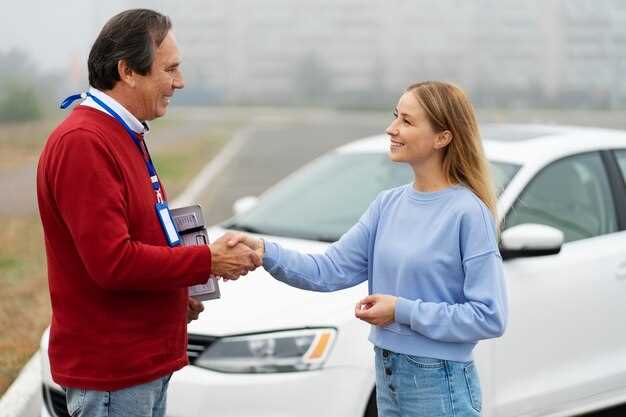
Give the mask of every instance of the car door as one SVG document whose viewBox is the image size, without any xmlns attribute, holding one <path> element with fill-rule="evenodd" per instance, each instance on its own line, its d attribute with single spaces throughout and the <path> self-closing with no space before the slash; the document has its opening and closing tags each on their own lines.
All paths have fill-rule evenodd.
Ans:
<svg viewBox="0 0 626 417">
<path fill-rule="evenodd" d="M 525 223 L 537 223 L 559 228 L 564 234 L 565 241 L 560 254 L 531 258 L 517 258 L 505 262 L 510 308 L 509 326 L 505 335 L 495 344 L 494 375 L 496 384 L 495 413 L 498 417 L 549 414 L 590 404 L 611 395 L 611 391 L 626 385 L 626 335 L 623 318 L 626 314 L 626 281 L 623 277 L 625 267 L 626 235 L 620 228 L 616 212 L 614 192 L 610 184 L 602 155 L 597 151 L 560 159 L 543 168 L 527 185 L 507 214 L 502 229 Z"/>
</svg>

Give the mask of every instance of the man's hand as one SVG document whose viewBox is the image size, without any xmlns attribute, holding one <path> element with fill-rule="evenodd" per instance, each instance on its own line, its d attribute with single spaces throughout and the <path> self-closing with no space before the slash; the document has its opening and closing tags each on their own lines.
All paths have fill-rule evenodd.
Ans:
<svg viewBox="0 0 626 417">
<path fill-rule="evenodd" d="M 233 247 L 240 243 L 244 244 L 254 251 L 259 257 L 262 260 L 264 253 L 264 241 L 261 239 L 255 238 L 249 235 L 242 233 L 234 233 L 230 232 L 224 236 L 228 236 L 228 246 Z"/>
<path fill-rule="evenodd" d="M 243 244 L 239 244 L 229 245 L 228 243 L 230 234 L 225 234 L 210 245 L 212 260 L 212 267 L 211 271 L 213 275 L 220 276 L 225 279 L 229 279 L 234 280 L 262 265 L 261 259 L 255 251 Z"/>
<path fill-rule="evenodd" d="M 187 324 L 194 320 L 198 319 L 199 315 L 204 309 L 202 302 L 192 297 L 188 297 L 187 320 Z"/>
<path fill-rule="evenodd" d="M 395 320 L 395 310 L 397 297 L 389 295 L 385 295 L 375 294 L 376 295 L 371 295 L 359 301 L 355 307 L 355 316 L 360 319 L 374 325 L 383 326 L 390 324 Z"/>
</svg>

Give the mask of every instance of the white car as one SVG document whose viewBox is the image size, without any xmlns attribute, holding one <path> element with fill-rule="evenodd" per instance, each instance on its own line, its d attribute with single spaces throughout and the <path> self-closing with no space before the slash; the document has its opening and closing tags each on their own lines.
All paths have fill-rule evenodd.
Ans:
<svg viewBox="0 0 626 417">
<path fill-rule="evenodd" d="M 505 336 L 479 343 L 475 353 L 483 389 L 483 415 L 490 417 L 571 416 L 626 402 L 626 158 L 626 132 L 586 128 L 533 125 L 495 125 L 483 127 L 484 144 L 499 194 L 501 242 L 509 293 L 510 319 Z M 221 284 L 222 299 L 207 302 L 201 318 L 189 326 L 189 357 L 192 365 L 175 374 L 170 383 L 168 415 L 174 417 L 218 416 L 245 417 L 316 417 L 323 416 L 351 417 L 376 416 L 372 347 L 367 340 L 369 326 L 353 317 L 353 307 L 367 292 L 366 283 L 334 293 L 315 293 L 294 289 L 271 278 L 262 268 L 238 281 Z M 293 174 L 263 195 L 254 206 L 209 233 L 214 240 L 227 229 L 246 230 L 300 251 L 321 252 L 352 226 L 379 191 L 412 181 L 408 166 L 391 163 L 386 156 L 389 144 L 387 136 L 375 136 L 340 147 Z M 42 339 L 44 415 L 62 416 L 66 400 L 49 376 L 46 333 Z M 251 206 L 251 198 L 237 206 Z"/>
</svg>

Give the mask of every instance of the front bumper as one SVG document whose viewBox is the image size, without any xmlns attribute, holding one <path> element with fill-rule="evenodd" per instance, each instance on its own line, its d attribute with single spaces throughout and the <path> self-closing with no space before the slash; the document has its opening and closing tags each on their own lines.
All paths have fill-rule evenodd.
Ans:
<svg viewBox="0 0 626 417">
<path fill-rule="evenodd" d="M 345 367 L 315 371 L 273 374 L 224 374 L 192 366 L 189 366 L 174 374 L 168 387 L 168 417 L 195 417 L 205 415 L 227 415 L 231 417 L 318 417 L 322 415 L 349 417 L 363 417 L 374 384 L 373 377 L 369 370 Z M 44 384 L 43 389 L 44 406 L 40 417 L 66 417 L 64 393 Z"/>
<path fill-rule="evenodd" d="M 189 366 L 173 375 L 168 392 L 168 417 L 193 417 L 203 415 L 227 415 L 231 417 L 317 417 L 324 415 L 350 417 L 362 417 L 374 385 L 373 376 L 369 370 L 349 367 L 325 368 L 317 371 L 271 374 L 227 374 L 215 372 L 193 366 Z"/>
</svg>

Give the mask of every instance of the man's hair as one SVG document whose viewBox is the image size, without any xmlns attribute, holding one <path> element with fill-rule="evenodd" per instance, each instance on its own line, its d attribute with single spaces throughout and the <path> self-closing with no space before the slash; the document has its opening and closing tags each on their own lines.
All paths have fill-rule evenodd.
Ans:
<svg viewBox="0 0 626 417">
<path fill-rule="evenodd" d="M 132 9 L 120 13 L 111 18 L 102 29 L 91 49 L 88 60 L 89 84 L 100 90 L 111 90 L 120 78 L 118 70 L 118 62 L 123 59 L 130 69 L 142 75 L 148 74 L 154 59 L 155 51 L 160 45 L 171 28 L 171 19 L 155 11 L 146 9 Z"/>
</svg>

